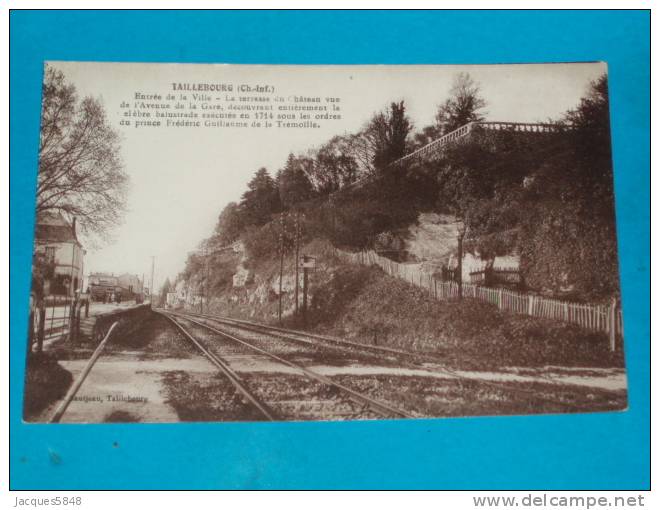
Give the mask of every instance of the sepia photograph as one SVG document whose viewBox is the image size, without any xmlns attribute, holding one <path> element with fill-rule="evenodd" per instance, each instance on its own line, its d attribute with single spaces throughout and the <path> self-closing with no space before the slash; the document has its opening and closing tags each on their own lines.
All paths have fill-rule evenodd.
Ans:
<svg viewBox="0 0 660 510">
<path fill-rule="evenodd" d="M 476 65 L 252 65 L 49 61 L 44 63 L 36 192 L 35 223 L 28 325 L 23 421 L 34 423 L 143 423 L 366 420 L 614 412 L 628 409 L 615 211 L 607 63 L 601 62 Z"/>
</svg>

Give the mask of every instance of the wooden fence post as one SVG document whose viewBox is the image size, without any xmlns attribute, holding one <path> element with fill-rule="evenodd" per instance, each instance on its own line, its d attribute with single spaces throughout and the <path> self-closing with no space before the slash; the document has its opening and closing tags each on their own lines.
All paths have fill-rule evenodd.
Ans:
<svg viewBox="0 0 660 510">
<path fill-rule="evenodd" d="M 529 295 L 528 304 L 528 315 L 532 316 L 533 315 L 534 305 L 534 297 L 533 295 Z"/>
<path fill-rule="evenodd" d="M 37 335 L 37 347 L 36 352 L 40 353 L 43 349 L 43 345 L 45 336 L 46 307 L 44 301 L 42 300 L 39 305 L 39 319 Z"/>
<path fill-rule="evenodd" d="M 72 301 L 70 312 L 69 310 L 69 341 L 74 341 L 76 338 L 76 331 L 75 327 L 76 321 L 76 316 L 77 298 Z"/>
<path fill-rule="evenodd" d="M 82 311 L 83 304 L 81 303 L 80 303 L 77 308 L 76 319 L 75 330 L 75 334 L 76 338 L 78 338 L 80 334 L 80 326 Z"/>
<path fill-rule="evenodd" d="M 610 310 L 609 309 L 610 315 L 609 333 L 610 335 L 610 349 L 613 353 L 616 349 L 616 339 L 617 305 L 617 301 L 615 297 L 612 297 L 611 301 Z"/>
<path fill-rule="evenodd" d="M 31 354 L 34 342 L 35 334 L 34 328 L 35 314 L 35 309 L 31 302 L 30 313 L 29 312 L 28 334 L 28 343 L 27 352 L 29 356 Z"/>
<path fill-rule="evenodd" d="M 501 288 L 499 289 L 498 302 L 498 307 L 501 311 L 503 308 L 503 289 Z"/>
</svg>

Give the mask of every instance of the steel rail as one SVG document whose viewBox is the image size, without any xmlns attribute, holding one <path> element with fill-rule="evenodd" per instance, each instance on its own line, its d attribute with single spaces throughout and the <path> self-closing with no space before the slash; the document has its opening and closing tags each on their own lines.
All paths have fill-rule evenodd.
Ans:
<svg viewBox="0 0 660 510">
<path fill-rule="evenodd" d="M 418 353 L 387 347 L 370 345 L 320 334 L 306 332 L 298 330 L 288 329 L 263 324 L 245 320 L 225 317 L 208 314 L 200 314 L 192 312 L 187 312 L 181 315 L 191 315 L 206 318 L 225 323 L 249 330 L 252 328 L 256 329 L 260 329 L 286 340 L 292 340 L 313 345 L 316 345 L 309 340 L 298 339 L 287 335 L 295 335 L 323 341 L 343 347 L 350 347 L 374 353 L 407 356 L 415 359 L 419 359 L 425 356 L 432 358 L 438 361 L 443 361 L 440 357 L 432 353 Z M 272 332 L 281 333 L 276 334 Z"/>
<path fill-rule="evenodd" d="M 179 323 L 167 313 L 160 312 L 156 312 L 170 320 L 186 338 L 187 338 L 217 367 L 222 371 L 239 393 L 263 415 L 268 421 L 274 421 L 277 419 L 275 415 L 266 405 L 262 403 L 248 390 L 234 370 L 229 367 L 221 358 L 208 350 L 196 339 Z"/>
<path fill-rule="evenodd" d="M 312 341 L 296 338 L 282 333 L 287 333 L 325 341 L 340 347 L 361 349 L 366 352 L 372 352 L 377 351 L 382 353 L 403 355 L 418 361 L 423 361 L 424 356 L 428 356 L 434 361 L 440 361 L 440 357 L 429 353 L 415 353 L 391 348 L 367 345 L 327 336 L 309 333 L 256 323 L 244 320 L 193 313 L 187 313 L 181 315 L 193 315 L 229 325 L 237 328 L 255 332 L 266 332 L 278 338 L 310 345 L 316 345 Z M 431 373 L 443 373 L 455 379 L 474 382 L 500 390 L 523 394 L 551 403 L 568 407 L 574 409 L 583 409 L 577 404 L 563 401 L 541 395 L 537 391 L 520 388 L 515 388 L 505 383 L 489 381 L 476 377 L 471 377 L 446 367 L 425 368 L 410 363 L 407 368 L 421 370 Z M 548 380 L 536 381 L 532 380 L 527 383 L 548 383 Z M 551 381 L 550 384 L 560 384 Z"/>
<path fill-rule="evenodd" d="M 392 416 L 407 418 L 415 418 L 412 414 L 385 403 L 379 401 L 365 395 L 301 365 L 294 363 L 286 359 L 265 350 L 233 335 L 198 321 L 189 317 L 184 317 L 185 319 L 196 324 L 245 346 L 251 349 L 267 356 L 283 364 L 300 371 L 309 377 L 322 383 L 339 389 L 348 395 L 350 399 L 360 404 L 366 405 L 376 412 L 386 417 Z"/>
<path fill-rule="evenodd" d="M 59 423 L 71 402 L 86 379 L 92 368 L 100 356 L 105 346 L 119 322 L 115 321 L 110 327 L 102 341 L 100 342 L 80 374 L 74 383 L 69 389 L 61 403 L 54 412 L 49 420 L 49 423 Z"/>
</svg>

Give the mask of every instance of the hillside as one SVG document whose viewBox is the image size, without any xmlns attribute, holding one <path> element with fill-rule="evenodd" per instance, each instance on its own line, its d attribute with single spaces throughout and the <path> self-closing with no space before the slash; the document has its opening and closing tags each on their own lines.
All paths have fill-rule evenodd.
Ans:
<svg viewBox="0 0 660 510">
<path fill-rule="evenodd" d="M 447 214 L 421 213 L 418 217 L 417 222 L 409 226 L 402 234 L 405 240 L 405 250 L 431 271 L 435 268 L 446 265 L 454 266 L 456 262 L 457 243 L 457 221 L 455 217 Z M 470 253 L 465 253 L 463 261 L 463 281 L 470 281 L 470 272 L 482 269 L 486 262 L 475 255 Z M 519 267 L 519 256 L 511 255 L 495 257 L 493 267 Z"/>
<path fill-rule="evenodd" d="M 239 201 L 226 204 L 210 237 L 200 244 L 200 253 L 191 255 L 177 285 L 189 289 L 185 303 L 214 313 L 311 328 L 367 342 L 376 342 L 440 353 L 463 364 L 467 359 L 520 364 L 553 363 L 570 364 L 621 363 L 606 352 L 606 338 L 567 325 L 499 311 L 488 305 L 470 301 L 431 301 L 419 290 L 374 268 L 359 267 L 337 260 L 335 247 L 345 253 L 372 251 L 402 264 L 393 273 L 387 260 L 380 264 L 390 273 L 424 279 L 441 271 L 443 280 L 456 277 L 440 269 L 457 267 L 459 231 L 463 239 L 462 281 L 470 282 L 472 272 L 485 269 L 487 263 L 496 268 L 513 268 L 504 284 L 524 286 L 532 294 L 594 305 L 589 313 L 579 305 L 571 313 L 587 328 L 608 313 L 596 305 L 608 305 L 614 325 L 606 330 L 616 332 L 616 300 L 619 293 L 606 78 L 601 76 L 578 105 L 554 126 L 499 123 L 497 128 L 479 127 L 456 118 L 455 130 L 435 140 L 452 139 L 439 150 L 427 150 L 435 141 L 411 153 L 412 130 L 402 101 L 375 115 L 360 132 L 332 138 L 321 146 L 299 155 L 290 154 L 284 166 L 271 174 L 265 167 L 257 169 Z M 302 292 L 296 295 L 296 249 L 316 259 L 316 270 L 310 275 L 309 312 L 305 322 L 300 312 Z M 519 297 L 508 309 L 535 314 L 535 298 Z M 240 246 L 227 260 L 205 254 L 208 247 L 225 247 Z M 570 318 L 568 304 L 542 302 L 543 307 L 563 310 L 538 316 Z M 469 125 L 470 136 L 452 137 Z M 426 134 L 437 138 L 437 125 Z M 502 306 L 502 291 L 496 301 Z M 346 261 L 359 260 L 349 254 Z"/>
<path fill-rule="evenodd" d="M 309 308 L 305 325 L 301 314 L 295 316 L 295 270 L 292 257 L 285 257 L 282 285 L 282 301 L 283 323 L 284 327 L 303 328 L 368 344 L 394 347 L 441 355 L 447 364 L 462 368 L 478 368 L 498 366 L 532 367 L 557 364 L 572 366 L 622 366 L 621 354 L 613 354 L 608 351 L 606 337 L 602 334 L 591 333 L 572 325 L 503 312 L 491 305 L 467 299 L 462 302 L 432 300 L 420 289 L 401 280 L 387 275 L 378 268 L 348 264 L 338 260 L 329 242 L 316 240 L 304 246 L 302 252 L 316 257 L 318 267 L 309 277 Z M 204 312 L 253 320 L 278 324 L 279 258 L 274 254 L 250 269 L 250 277 L 236 286 L 228 286 L 211 297 Z M 299 302 L 302 307 L 302 277 L 301 273 Z M 195 309 L 195 305 L 187 304 L 187 308 Z"/>
</svg>

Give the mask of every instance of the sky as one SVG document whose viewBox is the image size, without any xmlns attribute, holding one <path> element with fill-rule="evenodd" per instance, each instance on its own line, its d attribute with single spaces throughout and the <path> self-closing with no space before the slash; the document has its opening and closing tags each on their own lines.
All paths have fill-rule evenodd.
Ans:
<svg viewBox="0 0 660 510">
<path fill-rule="evenodd" d="M 144 275 L 149 284 L 153 256 L 155 260 L 155 289 L 168 277 L 173 280 L 183 268 L 188 253 L 212 232 L 219 214 L 228 202 L 239 200 L 254 172 L 264 166 L 274 175 L 284 164 L 289 153 L 301 153 L 318 146 L 334 136 L 358 131 L 375 112 L 384 109 L 393 100 L 405 100 L 408 114 L 417 129 L 432 124 L 438 105 L 448 97 L 454 77 L 461 72 L 468 72 L 479 85 L 487 105 L 484 112 L 487 121 L 540 122 L 558 118 L 567 110 L 577 105 L 591 81 L 606 72 L 605 63 L 442 66 L 271 66 L 207 64 L 156 64 L 69 62 L 51 62 L 76 88 L 80 97 L 91 96 L 102 100 L 110 123 L 122 134 L 121 146 L 124 169 L 130 179 L 125 220 L 112 234 L 113 241 L 94 250 L 88 248 L 85 261 L 86 273 L 98 271 Z M 171 91 L 173 82 L 195 83 L 202 82 L 255 83 L 271 84 L 279 95 L 332 96 L 341 98 L 342 120 L 327 122 L 319 129 L 198 129 L 178 128 L 139 129 L 118 125 L 122 118 L 120 104 L 124 100 L 132 102 L 135 92 L 164 95 Z"/>
</svg>

